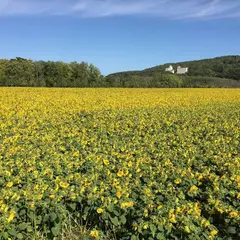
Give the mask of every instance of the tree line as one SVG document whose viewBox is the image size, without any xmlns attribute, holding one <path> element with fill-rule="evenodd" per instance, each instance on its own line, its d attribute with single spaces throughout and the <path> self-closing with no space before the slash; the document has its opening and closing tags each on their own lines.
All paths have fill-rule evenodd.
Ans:
<svg viewBox="0 0 240 240">
<path fill-rule="evenodd" d="M 236 56 L 228 56 L 219 58 L 179 63 L 171 63 L 158 66 L 140 71 L 135 71 L 123 72 L 111 74 L 105 77 L 101 74 L 100 70 L 92 64 L 84 62 L 79 63 L 75 62 L 68 63 L 64 63 L 60 61 L 55 62 L 51 61 L 34 61 L 18 57 L 10 60 L 0 59 L 0 86 L 19 86 L 42 87 L 119 87 L 142 88 L 161 88 L 196 87 L 240 87 L 240 57 Z M 181 76 L 165 72 L 165 69 L 171 64 L 175 69 L 179 65 L 189 67 L 189 73 Z"/>
<path fill-rule="evenodd" d="M 190 76 L 214 77 L 221 78 L 229 79 L 240 80 L 240 56 L 235 55 L 237 56 L 229 56 L 219 57 L 211 59 L 206 59 L 195 61 L 182 62 L 169 64 L 166 64 L 158 66 L 148 69 L 146 69 L 147 72 L 151 72 L 162 71 L 167 67 L 172 64 L 175 69 L 179 65 L 183 67 L 189 67 L 189 71 L 187 75 Z"/>
<path fill-rule="evenodd" d="M 140 71 L 132 71 L 122 72 L 111 74 L 107 77 L 108 81 L 116 85 L 120 85 L 128 87 L 133 86 L 160 87 L 174 87 L 178 86 L 183 87 L 240 87 L 240 56 L 225 56 L 211 59 L 206 59 L 195 61 L 182 62 L 174 63 L 169 63 L 157 66 Z M 165 69 L 169 67 L 171 64 L 176 71 L 178 66 L 184 67 L 188 67 L 190 71 L 186 74 L 181 76 L 165 73 Z"/>
<path fill-rule="evenodd" d="M 102 86 L 104 82 L 104 76 L 102 76 L 100 70 L 92 64 L 89 64 L 85 62 L 78 63 L 76 62 L 68 63 L 48 61 L 47 62 L 41 61 L 35 61 L 29 60 L 22 58 L 17 57 L 17 58 L 9 60 L 4 59 L 0 60 L 0 85 L 5 86 L 19 86 L 42 87 L 95 87 Z"/>
</svg>

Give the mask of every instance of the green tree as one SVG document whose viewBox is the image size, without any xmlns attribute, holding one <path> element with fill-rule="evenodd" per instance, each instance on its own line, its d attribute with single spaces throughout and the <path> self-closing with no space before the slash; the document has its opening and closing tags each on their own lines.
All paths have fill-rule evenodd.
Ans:
<svg viewBox="0 0 240 240">
<path fill-rule="evenodd" d="M 177 88 L 182 86 L 182 82 L 181 78 L 176 75 L 172 74 L 168 74 L 164 73 L 165 74 L 157 73 L 159 74 L 155 74 L 153 78 L 152 77 L 151 87 L 164 88 Z"/>
<path fill-rule="evenodd" d="M 65 87 L 69 86 L 69 82 L 70 74 L 70 69 L 69 65 L 62 62 L 57 62 L 55 63 L 56 73 L 56 86 L 61 87 Z"/>
<path fill-rule="evenodd" d="M 89 67 L 89 73 L 88 82 L 90 87 L 99 86 L 101 82 L 101 73 L 99 69 L 92 64 L 90 64 Z"/>
<path fill-rule="evenodd" d="M 80 64 L 76 62 L 72 62 L 70 65 L 70 71 L 69 86 L 74 87 L 87 87 L 88 85 L 88 79 L 89 75 L 88 64 L 84 62 L 81 62 Z"/>
<path fill-rule="evenodd" d="M 0 60 L 0 86 L 2 86 L 6 85 L 5 71 L 6 65 L 8 61 L 3 59 L 4 60 Z"/>
<path fill-rule="evenodd" d="M 22 58 L 18 58 L 14 59 L 11 59 L 6 65 L 5 71 L 6 85 L 15 86 L 34 86 L 35 74 L 35 69 L 33 61 L 24 59 Z"/>
<path fill-rule="evenodd" d="M 36 78 L 35 86 L 41 87 L 45 87 L 46 85 L 44 73 L 45 62 L 41 61 L 37 61 L 39 62 L 35 62 L 35 80 Z"/>
</svg>

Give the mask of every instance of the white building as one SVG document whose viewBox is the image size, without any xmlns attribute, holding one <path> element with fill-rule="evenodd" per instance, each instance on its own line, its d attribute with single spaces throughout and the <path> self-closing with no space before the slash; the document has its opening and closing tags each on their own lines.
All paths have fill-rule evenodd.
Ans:
<svg viewBox="0 0 240 240">
<path fill-rule="evenodd" d="M 169 67 L 165 69 L 165 71 L 170 72 L 174 74 L 175 72 L 172 65 L 169 66 Z"/>
<path fill-rule="evenodd" d="M 178 66 L 177 69 L 177 74 L 184 74 L 188 73 L 188 67 L 183 68 L 180 66 Z"/>
</svg>

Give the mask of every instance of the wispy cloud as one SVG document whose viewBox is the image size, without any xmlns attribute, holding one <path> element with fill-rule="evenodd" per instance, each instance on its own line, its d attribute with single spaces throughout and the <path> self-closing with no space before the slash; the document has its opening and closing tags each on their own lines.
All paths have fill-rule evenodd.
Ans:
<svg viewBox="0 0 240 240">
<path fill-rule="evenodd" d="M 240 0 L 0 0 L 0 15 L 34 15 L 38 14 L 53 15 L 75 15 L 85 17 L 97 17 L 127 15 L 148 15 L 166 18 L 213 18 L 240 18 Z"/>
</svg>

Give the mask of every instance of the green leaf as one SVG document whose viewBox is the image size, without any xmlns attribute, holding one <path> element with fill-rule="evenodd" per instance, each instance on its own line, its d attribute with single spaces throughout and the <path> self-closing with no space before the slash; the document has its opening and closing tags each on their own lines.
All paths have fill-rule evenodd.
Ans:
<svg viewBox="0 0 240 240">
<path fill-rule="evenodd" d="M 118 218 L 116 217 L 112 218 L 110 217 L 111 222 L 116 226 L 118 226 Z"/>
<path fill-rule="evenodd" d="M 69 205 L 72 210 L 74 210 L 76 209 L 76 203 L 72 203 L 70 204 Z"/>
<path fill-rule="evenodd" d="M 120 220 L 122 224 L 126 224 L 127 221 L 125 215 L 121 215 L 123 216 L 120 216 Z"/>
<path fill-rule="evenodd" d="M 109 216 L 109 213 L 105 212 L 103 212 L 101 216 L 103 220 L 107 220 Z"/>
<path fill-rule="evenodd" d="M 120 216 L 120 213 L 115 210 L 113 211 L 114 215 L 119 216 Z M 112 208 L 111 207 L 111 209 L 112 209 Z"/>
<path fill-rule="evenodd" d="M 157 229 L 155 225 L 154 224 L 150 224 L 150 229 L 152 233 L 152 234 L 154 237 Z"/>
<path fill-rule="evenodd" d="M 18 233 L 16 237 L 18 238 L 16 239 L 23 239 L 24 238 L 22 234 L 20 233 Z"/>
<path fill-rule="evenodd" d="M 24 209 L 23 209 L 19 212 L 19 216 L 22 216 L 26 214 L 26 210 Z"/>
<path fill-rule="evenodd" d="M 133 235 L 131 236 L 131 240 L 138 240 L 137 236 Z"/>
<path fill-rule="evenodd" d="M 85 207 L 84 209 L 84 213 L 88 213 L 90 209 L 89 207 Z"/>
<path fill-rule="evenodd" d="M 32 226 L 28 226 L 27 228 L 27 232 L 30 232 L 28 233 L 33 232 L 33 227 Z"/>
<path fill-rule="evenodd" d="M 30 212 L 28 215 L 31 220 L 34 220 L 35 216 L 33 212 Z"/>
<path fill-rule="evenodd" d="M 85 214 L 81 217 L 86 221 L 88 214 Z"/>
<path fill-rule="evenodd" d="M 49 219 L 49 215 L 47 214 L 43 217 L 43 221 L 44 223 L 48 221 Z"/>
<path fill-rule="evenodd" d="M 164 235 L 162 233 L 158 233 L 156 236 L 156 239 L 161 240 L 165 240 L 166 239 Z"/>
<path fill-rule="evenodd" d="M 12 229 L 7 232 L 12 236 L 17 236 L 17 231 L 14 229 Z"/>
<path fill-rule="evenodd" d="M 236 234 L 237 233 L 236 228 L 237 227 L 228 227 L 227 232 L 231 234 Z"/>
<path fill-rule="evenodd" d="M 56 213 L 52 212 L 54 213 L 50 213 L 50 215 L 49 215 L 52 223 L 53 222 L 57 219 L 57 217 Z"/>
<path fill-rule="evenodd" d="M 56 226 L 52 228 L 51 231 L 55 237 L 59 235 L 60 231 L 60 230 L 59 226 Z"/>
<path fill-rule="evenodd" d="M 164 231 L 164 229 L 162 225 L 158 225 L 158 230 L 162 232 Z"/>
<path fill-rule="evenodd" d="M 8 239 L 9 236 L 7 232 L 3 232 L 5 233 L 2 233 L 2 235 L 4 239 Z M 0 238 L 1 240 L 1 236 L 0 234 Z"/>
<path fill-rule="evenodd" d="M 25 230 L 28 226 L 28 224 L 26 223 L 20 223 L 18 226 L 19 229 L 21 230 Z"/>
</svg>

